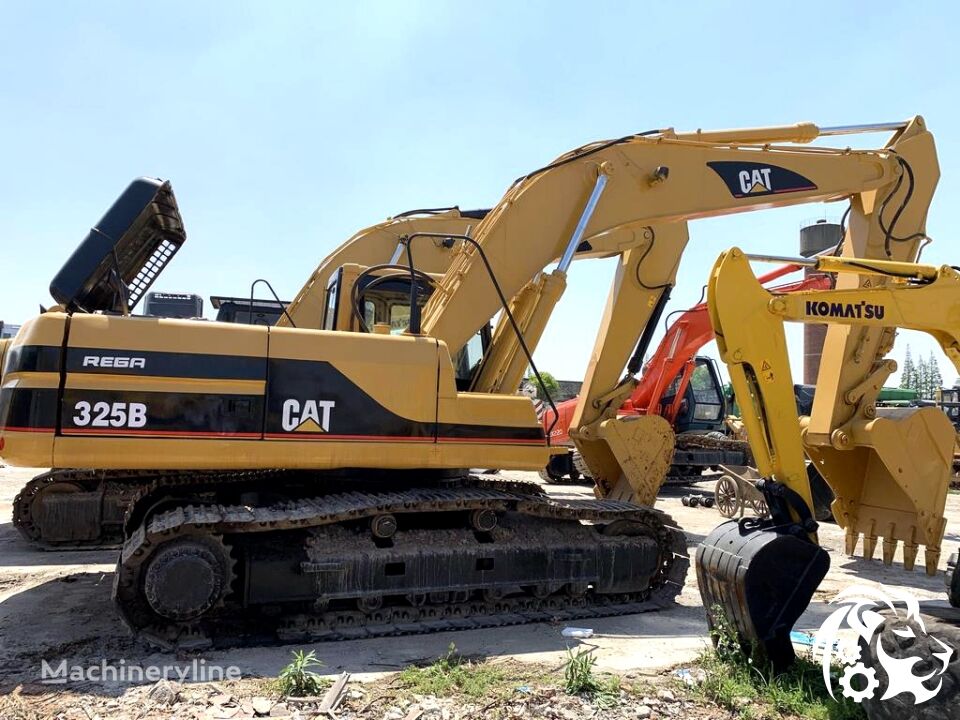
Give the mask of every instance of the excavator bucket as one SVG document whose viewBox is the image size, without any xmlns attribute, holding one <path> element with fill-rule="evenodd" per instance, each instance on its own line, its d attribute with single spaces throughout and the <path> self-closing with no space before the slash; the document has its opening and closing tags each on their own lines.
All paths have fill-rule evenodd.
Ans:
<svg viewBox="0 0 960 720">
<path fill-rule="evenodd" d="M 905 570 L 913 571 L 919 548 L 924 548 L 923 561 L 927 574 L 935 575 L 938 567 L 945 524 L 944 513 L 946 496 L 951 477 L 956 434 L 948 417 L 939 408 L 880 408 L 875 419 L 851 423 L 847 443 L 852 449 L 839 449 L 829 446 L 808 446 L 807 452 L 824 475 L 836 495 L 832 508 L 836 521 L 846 532 L 846 554 L 853 556 L 862 536 L 864 558 L 873 559 L 881 538 L 883 564 L 891 565 L 898 550 L 902 549 Z M 842 447 L 846 435 L 842 435 L 838 444 Z"/>
<path fill-rule="evenodd" d="M 776 527 L 760 527 L 756 518 L 746 518 L 740 521 L 730 520 L 715 528 L 698 547 L 696 558 L 696 572 L 711 631 L 716 630 L 724 621 L 735 628 L 746 653 L 767 659 L 778 672 L 790 664 L 795 656 L 790 637 L 791 629 L 806 607 L 829 567 L 829 557 L 825 550 L 815 544 L 795 525 Z"/>
<path fill-rule="evenodd" d="M 596 440 L 581 441 L 581 447 L 588 443 L 590 462 L 601 466 L 599 473 L 590 465 L 595 477 L 608 484 L 604 493 L 604 498 L 652 506 L 673 458 L 675 435 L 669 422 L 657 415 L 606 419 L 599 424 Z"/>
</svg>

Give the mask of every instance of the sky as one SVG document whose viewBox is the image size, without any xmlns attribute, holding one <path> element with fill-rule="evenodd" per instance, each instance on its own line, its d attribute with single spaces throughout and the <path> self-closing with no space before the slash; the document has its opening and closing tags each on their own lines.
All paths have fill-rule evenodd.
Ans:
<svg viewBox="0 0 960 720">
<path fill-rule="evenodd" d="M 17 324 L 51 303 L 48 283 L 85 234 L 132 179 L 145 174 L 172 181 L 189 239 L 153 290 L 246 296 L 254 278 L 267 278 L 285 299 L 293 296 L 321 258 L 355 231 L 410 208 L 455 205 L 472 209 L 494 205 L 514 178 L 583 143 L 652 128 L 704 129 L 814 122 L 822 126 L 882 122 L 923 115 L 937 140 L 942 176 L 926 228 L 935 241 L 924 253 L 924 262 L 958 264 L 960 223 L 951 212 L 960 194 L 960 55 L 955 33 L 960 14 L 955 3 L 767 3 L 371 2 L 99 2 L 17 3 L 0 0 L 0 134 L 4 154 L 0 176 L 0 319 Z M 669 311 L 694 304 L 717 253 L 735 244 L 758 253 L 796 254 L 800 227 L 809 220 L 840 218 L 842 206 L 806 205 L 693 222 Z M 614 269 L 609 260 L 574 264 L 566 292 L 535 355 L 539 367 L 563 379 L 581 379 Z M 925 356 L 938 347 L 924 335 L 903 332 L 892 357 L 899 360 L 908 342 L 914 354 Z M 801 331 L 789 332 L 795 379 L 801 374 Z M 857 139 L 857 147 L 882 146 L 885 134 Z M 942 374 L 949 384 L 958 372 L 941 356 Z"/>
</svg>

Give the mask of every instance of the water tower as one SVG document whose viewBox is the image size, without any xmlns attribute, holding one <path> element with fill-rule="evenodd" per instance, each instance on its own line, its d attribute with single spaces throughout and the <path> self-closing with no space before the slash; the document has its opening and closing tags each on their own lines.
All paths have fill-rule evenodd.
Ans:
<svg viewBox="0 0 960 720">
<path fill-rule="evenodd" d="M 815 223 L 802 227 L 800 231 L 800 254 L 804 257 L 809 257 L 836 246 L 841 240 L 841 225 L 818 219 Z M 803 384 L 816 384 L 827 326 L 822 324 L 804 324 L 804 359 Z M 804 272 L 810 274 L 812 270 L 808 269 Z"/>
</svg>

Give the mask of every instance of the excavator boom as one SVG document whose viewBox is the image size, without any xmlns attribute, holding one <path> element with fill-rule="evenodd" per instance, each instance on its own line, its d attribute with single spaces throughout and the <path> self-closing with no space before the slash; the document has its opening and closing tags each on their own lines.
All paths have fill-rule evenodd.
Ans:
<svg viewBox="0 0 960 720">
<path fill-rule="evenodd" d="M 466 240 L 425 307 L 421 331 L 444 342 L 454 351 L 499 309 L 501 297 L 513 297 L 552 261 L 560 257 L 558 270 L 565 274 L 571 257 L 617 256 L 617 268 L 576 409 L 571 419 L 570 434 L 603 497 L 651 503 L 673 456 L 673 434 L 667 421 L 652 415 L 619 420 L 616 412 L 630 395 L 655 326 L 666 305 L 687 240 L 685 220 L 794 204 L 850 198 L 851 209 L 846 250 L 860 256 L 912 258 L 920 242 L 925 215 L 939 174 L 932 138 L 919 117 L 905 123 L 881 126 L 895 132 L 883 149 L 868 151 L 772 144 L 778 142 L 805 143 L 818 136 L 816 126 L 679 134 L 671 131 L 641 134 L 584 146 L 517 180 Z M 874 330 L 863 341 L 875 346 Z M 879 126 L 862 126 L 859 131 L 877 131 Z M 830 128 L 820 136 L 840 133 Z"/>
</svg>

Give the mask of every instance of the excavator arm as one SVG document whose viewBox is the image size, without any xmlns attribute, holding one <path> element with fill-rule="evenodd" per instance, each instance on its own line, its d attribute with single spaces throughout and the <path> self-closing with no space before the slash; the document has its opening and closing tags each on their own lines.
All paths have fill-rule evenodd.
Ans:
<svg viewBox="0 0 960 720">
<path fill-rule="evenodd" d="M 598 485 L 598 495 L 650 503 L 672 458 L 673 435 L 667 421 L 654 416 L 617 419 L 617 410 L 633 391 L 644 353 L 669 296 L 687 239 L 686 220 L 809 202 L 850 199 L 851 210 L 844 252 L 866 257 L 914 258 L 939 172 L 933 140 L 919 116 L 904 124 L 822 129 L 808 123 L 783 127 L 691 133 L 653 132 L 585 146 L 518 180 L 464 241 L 423 311 L 422 332 L 443 341 L 454 354 L 473 334 L 551 262 L 560 257 L 558 270 L 566 274 L 573 256 L 618 256 L 617 268 L 571 427 L 571 435 Z M 881 149 L 860 151 L 802 146 L 821 136 L 893 129 L 892 139 Z M 847 352 L 874 353 L 883 331 L 869 330 L 842 343 Z"/>
<path fill-rule="evenodd" d="M 803 291 L 787 295 L 764 290 L 751 270 L 750 257 L 736 248 L 720 255 L 708 282 L 708 305 L 723 360 L 727 365 L 771 512 L 771 520 L 724 524 L 707 537 L 698 552 L 697 572 L 711 623 L 719 611 L 735 623 L 745 644 L 757 643 L 775 665 L 783 666 L 793 658 L 788 632 L 829 566 L 828 555 L 819 547 L 804 454 L 808 454 L 836 494 L 832 513 L 846 532 L 846 551 L 852 555 L 860 535 L 864 536 L 864 555 L 872 558 L 879 535 L 883 540 L 883 561 L 890 565 L 901 541 L 905 568 L 912 571 L 919 546 L 925 546 L 926 572 L 936 573 L 944 527 L 944 506 L 952 465 L 955 432 L 948 417 L 936 407 L 878 409 L 875 402 L 885 380 L 896 369 L 895 361 L 872 357 L 856 383 L 845 388 L 835 404 L 852 406 L 857 411 L 831 428 L 829 448 L 818 444 L 810 429 L 817 418 L 797 418 L 784 329 L 784 322 L 825 323 L 852 330 L 871 330 L 891 336 L 897 327 L 930 333 L 960 370 L 960 274 L 952 268 L 830 256 L 800 262 L 838 277 L 838 289 Z M 822 396 L 824 378 L 841 374 L 836 352 L 823 355 L 816 396 L 829 402 L 835 398 Z M 842 281 L 859 278 L 860 288 Z"/>
</svg>

